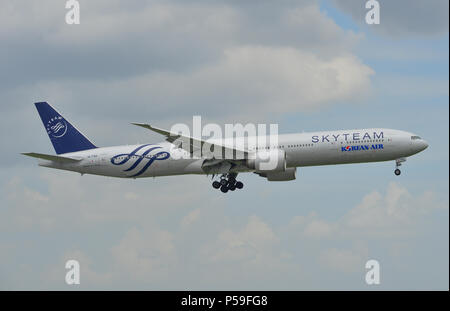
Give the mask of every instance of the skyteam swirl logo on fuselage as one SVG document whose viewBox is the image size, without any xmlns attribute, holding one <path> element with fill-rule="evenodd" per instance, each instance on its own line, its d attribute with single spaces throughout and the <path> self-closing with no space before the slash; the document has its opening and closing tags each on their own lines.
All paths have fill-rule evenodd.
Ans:
<svg viewBox="0 0 450 311">
<path fill-rule="evenodd" d="M 132 165 L 128 168 L 123 171 L 128 172 L 134 170 L 142 161 L 146 160 L 145 165 L 136 173 L 129 177 L 136 177 L 144 173 L 152 164 L 156 160 L 165 160 L 170 157 L 170 153 L 165 151 L 158 152 L 150 155 L 153 150 L 161 149 L 163 147 L 155 146 L 157 147 L 152 147 L 148 149 L 140 155 L 137 154 L 137 152 L 148 146 L 154 146 L 151 144 L 146 144 L 134 149 L 131 153 L 127 154 L 120 154 L 115 156 L 111 158 L 111 163 L 114 165 L 125 165 L 129 160 Z"/>
</svg>

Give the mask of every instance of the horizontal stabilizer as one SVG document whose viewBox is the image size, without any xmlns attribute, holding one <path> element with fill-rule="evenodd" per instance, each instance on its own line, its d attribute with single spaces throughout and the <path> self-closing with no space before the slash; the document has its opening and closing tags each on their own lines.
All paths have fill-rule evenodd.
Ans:
<svg viewBox="0 0 450 311">
<path fill-rule="evenodd" d="M 67 157 L 52 155 L 36 153 L 21 153 L 24 155 L 40 159 L 57 162 L 62 163 L 75 163 L 81 161 L 81 159 L 76 159 Z"/>
</svg>

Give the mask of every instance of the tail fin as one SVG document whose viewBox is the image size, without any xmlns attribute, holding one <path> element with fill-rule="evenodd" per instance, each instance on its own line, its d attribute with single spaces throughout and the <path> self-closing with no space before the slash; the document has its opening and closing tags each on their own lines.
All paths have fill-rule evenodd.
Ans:
<svg viewBox="0 0 450 311">
<path fill-rule="evenodd" d="M 34 103 L 37 109 L 46 130 L 57 154 L 61 154 L 97 148 L 96 146 L 92 144 L 89 140 L 65 119 L 52 107 L 46 102 Z"/>
</svg>

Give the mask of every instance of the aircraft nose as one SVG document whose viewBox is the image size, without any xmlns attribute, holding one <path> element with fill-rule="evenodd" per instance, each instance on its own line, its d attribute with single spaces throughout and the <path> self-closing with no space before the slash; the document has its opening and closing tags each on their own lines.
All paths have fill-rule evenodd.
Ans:
<svg viewBox="0 0 450 311">
<path fill-rule="evenodd" d="M 417 146 L 419 150 L 419 151 L 423 151 L 424 150 L 428 147 L 428 143 L 424 140 L 423 139 L 419 141 L 418 142 L 418 146 Z"/>
</svg>

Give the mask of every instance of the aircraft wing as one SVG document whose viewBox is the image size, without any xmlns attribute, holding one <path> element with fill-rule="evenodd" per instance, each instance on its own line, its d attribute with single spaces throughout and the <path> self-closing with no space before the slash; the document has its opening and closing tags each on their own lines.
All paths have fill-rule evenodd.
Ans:
<svg viewBox="0 0 450 311">
<path fill-rule="evenodd" d="M 40 159 L 57 162 L 64 163 L 75 163 L 81 161 L 81 159 L 77 159 L 66 157 L 53 155 L 36 153 L 21 153 L 24 155 Z"/>
<path fill-rule="evenodd" d="M 195 153 L 201 150 L 206 152 L 208 154 L 202 154 L 203 157 L 207 157 L 212 158 L 226 160 L 236 160 L 245 159 L 249 157 L 250 152 L 246 150 L 241 149 L 224 145 L 199 138 L 195 138 L 191 136 L 183 136 L 183 135 L 142 123 L 131 123 L 133 124 L 150 130 L 160 134 L 166 136 L 166 141 L 173 143 L 179 143 L 178 147 L 187 151 L 191 153 Z M 217 151 L 213 154 L 212 150 L 222 150 L 220 157 L 216 156 L 218 155 Z M 220 148 L 222 149 L 215 149 Z"/>
</svg>

